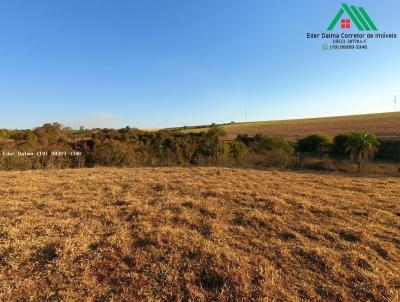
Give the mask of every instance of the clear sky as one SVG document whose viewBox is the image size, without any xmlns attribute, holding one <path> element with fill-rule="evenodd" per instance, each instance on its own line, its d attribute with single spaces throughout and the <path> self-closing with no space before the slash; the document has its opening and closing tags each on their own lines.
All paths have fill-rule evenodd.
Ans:
<svg viewBox="0 0 400 302">
<path fill-rule="evenodd" d="M 400 38 L 393 40 L 369 41 L 369 50 L 351 51 L 321 51 L 321 41 L 306 40 L 307 32 L 324 32 L 341 6 L 342 1 L 201 0 L 34 0 L 2 0 L 0 6 L 0 128 L 31 128 L 47 122 L 58 122 L 75 127 L 117 127 L 130 126 L 144 128 L 216 123 L 245 120 L 245 110 L 249 121 L 392 111 L 394 95 L 400 95 Z M 349 4 L 362 5 L 373 19 L 380 32 L 393 32 L 400 34 L 400 1 L 352 0 Z"/>
</svg>

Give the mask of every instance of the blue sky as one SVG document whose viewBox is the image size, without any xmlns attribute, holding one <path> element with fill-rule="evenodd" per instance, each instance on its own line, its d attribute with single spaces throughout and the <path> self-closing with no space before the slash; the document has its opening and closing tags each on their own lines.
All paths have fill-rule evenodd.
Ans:
<svg viewBox="0 0 400 302">
<path fill-rule="evenodd" d="M 245 110 L 249 121 L 392 111 L 394 94 L 400 95 L 400 39 L 370 41 L 368 51 L 320 51 L 321 41 L 306 40 L 307 32 L 324 32 L 340 7 L 342 1 L 201 0 L 120 0 L 116 1 L 86 0 L 37 0 L 33 1 L 5 0 L 0 2 L 0 128 L 30 128 L 54 121 L 75 127 L 122 127 L 126 125 L 143 128 L 203 124 L 245 120 Z M 400 34 L 400 1 L 353 1 L 348 4 L 363 5 L 381 32 Z"/>
</svg>

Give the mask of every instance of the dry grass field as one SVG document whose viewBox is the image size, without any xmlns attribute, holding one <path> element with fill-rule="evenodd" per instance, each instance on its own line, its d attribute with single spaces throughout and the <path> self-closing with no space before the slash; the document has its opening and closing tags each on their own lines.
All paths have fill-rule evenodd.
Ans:
<svg viewBox="0 0 400 302">
<path fill-rule="evenodd" d="M 350 132 L 365 131 L 373 133 L 382 139 L 400 138 L 400 112 L 386 113 L 346 116 L 332 117 L 288 120 L 239 123 L 221 126 L 226 130 L 229 139 L 234 139 L 239 134 L 247 134 L 252 136 L 258 133 L 270 136 L 281 136 L 293 141 L 311 134 L 326 134 L 332 136 L 339 134 Z M 196 132 L 208 129 L 204 128 L 197 129 L 185 130 L 187 132 Z"/>
<path fill-rule="evenodd" d="M 398 178 L 384 178 L 352 177 L 336 174 L 267 171 L 244 169 L 212 168 L 135 168 L 131 169 L 95 168 L 95 169 L 5 172 L 0 172 L 0 301 L 249 301 L 400 301 L 400 183 Z"/>
</svg>

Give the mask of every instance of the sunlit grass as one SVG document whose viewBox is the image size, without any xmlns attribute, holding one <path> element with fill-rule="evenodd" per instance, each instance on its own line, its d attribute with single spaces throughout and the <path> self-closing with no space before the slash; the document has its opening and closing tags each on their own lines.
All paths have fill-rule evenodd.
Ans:
<svg viewBox="0 0 400 302">
<path fill-rule="evenodd" d="M 137 168 L 133 169 L 98 168 L 92 169 L 13 172 L 1 172 L 0 259 L 0 301 L 306 301 L 398 301 L 400 285 L 400 228 L 400 186 L 397 178 L 383 178 L 353 177 L 337 174 L 283 172 L 220 168 Z"/>
</svg>

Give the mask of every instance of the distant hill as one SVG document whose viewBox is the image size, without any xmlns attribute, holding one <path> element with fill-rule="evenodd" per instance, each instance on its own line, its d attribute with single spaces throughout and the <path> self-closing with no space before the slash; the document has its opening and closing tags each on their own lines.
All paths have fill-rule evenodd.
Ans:
<svg viewBox="0 0 400 302">
<path fill-rule="evenodd" d="M 312 134 L 325 134 L 333 136 L 342 133 L 357 131 L 367 131 L 375 134 L 382 139 L 400 139 L 400 112 L 393 112 L 391 113 L 385 113 L 345 116 L 315 118 L 301 119 L 270 121 L 266 121 L 239 123 L 227 124 L 221 125 L 226 131 L 230 139 L 234 138 L 239 134 L 247 134 L 251 136 L 258 133 L 270 136 L 283 136 L 290 140 L 294 140 Z M 185 129 L 181 128 L 184 132 L 199 132 L 208 128 L 190 127 L 186 127 Z"/>
</svg>

